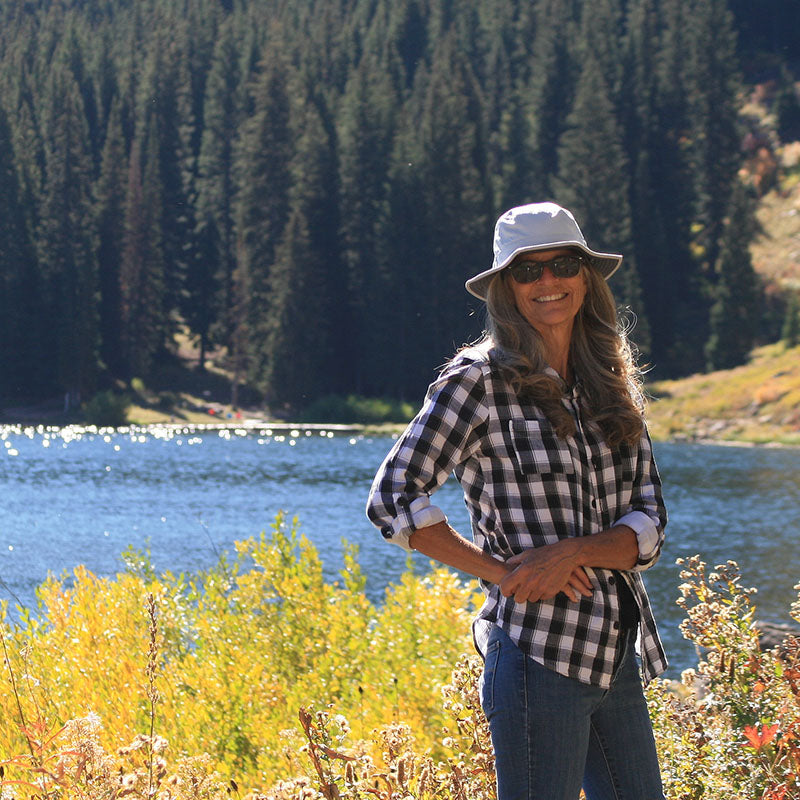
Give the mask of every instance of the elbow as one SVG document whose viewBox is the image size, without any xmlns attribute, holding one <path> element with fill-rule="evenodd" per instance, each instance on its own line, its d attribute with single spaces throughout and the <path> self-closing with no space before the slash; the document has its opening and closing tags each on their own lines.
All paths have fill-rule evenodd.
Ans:
<svg viewBox="0 0 800 800">
<path fill-rule="evenodd" d="M 650 537 L 637 535 L 637 542 L 639 547 L 639 551 L 636 563 L 631 571 L 636 572 L 642 572 L 647 570 L 654 566 L 660 558 L 664 541 L 664 535 L 662 527 L 654 525 Z"/>
<path fill-rule="evenodd" d="M 640 572 L 649 569 L 657 562 L 660 556 L 664 540 L 664 528 L 662 522 L 642 511 L 634 510 L 620 518 L 617 523 L 628 527 L 635 532 L 637 551 L 635 562 L 629 571 Z"/>
</svg>

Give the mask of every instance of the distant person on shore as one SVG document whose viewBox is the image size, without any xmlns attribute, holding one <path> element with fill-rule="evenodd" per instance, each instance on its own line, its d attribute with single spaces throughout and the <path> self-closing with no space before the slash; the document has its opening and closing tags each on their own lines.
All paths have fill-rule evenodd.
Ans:
<svg viewBox="0 0 800 800">
<path fill-rule="evenodd" d="M 495 750 L 499 800 L 577 800 L 582 786 L 589 800 L 657 800 L 664 797 L 654 741 L 639 668 L 647 681 L 666 669 L 666 659 L 640 573 L 655 564 L 662 547 L 666 518 L 658 474 L 644 422 L 640 377 L 606 282 L 620 264 L 623 256 L 590 250 L 571 212 L 550 202 L 511 208 L 496 221 L 493 266 L 467 281 L 466 288 L 487 304 L 487 330 L 478 342 L 459 351 L 429 388 L 424 405 L 391 450 L 374 479 L 366 513 L 386 539 L 480 578 L 486 599 L 473 624 L 475 643 L 484 659 L 481 695 Z M 472 543 L 456 532 L 429 498 L 453 470 L 462 487 L 472 524 Z"/>
</svg>

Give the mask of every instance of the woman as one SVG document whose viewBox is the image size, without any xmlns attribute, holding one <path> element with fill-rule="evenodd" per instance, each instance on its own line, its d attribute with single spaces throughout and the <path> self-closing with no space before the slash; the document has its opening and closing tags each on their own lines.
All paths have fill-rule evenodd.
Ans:
<svg viewBox="0 0 800 800">
<path fill-rule="evenodd" d="M 386 539 L 480 578 L 486 597 L 472 628 L 485 664 L 481 692 L 495 751 L 499 799 L 576 800 L 582 785 L 589 800 L 663 798 L 655 747 L 635 652 L 638 633 L 644 679 L 650 680 L 667 666 L 640 573 L 654 564 L 660 553 L 666 521 L 658 475 L 642 415 L 640 381 L 606 281 L 618 267 L 623 257 L 590 250 L 571 212 L 549 202 L 512 208 L 496 222 L 493 267 L 467 281 L 467 290 L 487 303 L 488 330 L 480 342 L 459 352 L 430 387 L 423 407 L 391 450 L 375 478 L 366 511 Z M 472 543 L 454 531 L 429 497 L 454 469 L 471 516 Z"/>
</svg>

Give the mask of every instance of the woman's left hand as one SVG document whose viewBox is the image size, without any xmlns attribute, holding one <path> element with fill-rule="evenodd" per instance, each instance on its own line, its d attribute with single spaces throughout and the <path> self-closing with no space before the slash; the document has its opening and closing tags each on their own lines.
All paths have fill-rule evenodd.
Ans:
<svg viewBox="0 0 800 800">
<path fill-rule="evenodd" d="M 553 598 L 560 592 L 564 592 L 571 600 L 578 602 L 579 595 L 588 596 L 592 595 L 592 585 L 584 569 L 574 561 L 572 549 L 567 541 L 562 541 L 547 546 L 529 549 L 513 556 L 506 561 L 507 566 L 516 567 L 500 582 L 500 590 L 504 596 L 509 597 L 513 595 L 516 602 L 534 602 Z"/>
</svg>

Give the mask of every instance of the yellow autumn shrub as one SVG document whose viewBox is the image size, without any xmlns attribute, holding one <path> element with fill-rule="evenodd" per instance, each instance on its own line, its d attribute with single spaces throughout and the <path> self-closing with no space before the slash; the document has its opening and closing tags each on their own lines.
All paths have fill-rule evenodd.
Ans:
<svg viewBox="0 0 800 800">
<path fill-rule="evenodd" d="M 477 591 L 443 568 L 422 576 L 406 573 L 398 584 L 387 588 L 385 602 L 373 605 L 363 592 L 365 582 L 353 548 L 346 547 L 342 580 L 326 583 L 317 549 L 281 515 L 267 535 L 237 543 L 235 556 L 196 576 L 154 575 L 144 556 L 115 578 L 98 578 L 82 568 L 76 569 L 71 587 L 52 577 L 38 590 L 39 608 L 11 625 L 3 609 L 4 643 L 9 657 L 0 686 L 0 763 L 27 751 L 26 730 L 56 731 L 68 721 L 94 715 L 97 744 L 110 753 L 151 730 L 146 670 L 149 643 L 145 598 L 152 593 L 157 611 L 157 690 L 154 729 L 181 756 L 207 754 L 221 779 L 264 788 L 289 775 L 290 756 L 302 745 L 296 714 L 301 706 L 335 706 L 364 738 L 374 729 L 401 719 L 413 727 L 419 746 L 442 750 L 437 738 L 442 719 L 440 691 L 459 655 L 470 647 L 469 624 Z"/>
<path fill-rule="evenodd" d="M 77 568 L 70 586 L 53 577 L 40 587 L 38 612 L 22 611 L 14 624 L 0 606 L 3 677 L 0 681 L 0 800 L 113 800 L 124 797 L 146 800 L 322 800 L 363 800 L 374 796 L 418 800 L 495 800 L 492 750 L 476 688 L 482 664 L 472 651 L 469 622 L 480 596 L 445 568 L 420 576 L 407 572 L 378 605 L 368 600 L 354 550 L 347 547 L 341 581 L 327 582 L 315 547 L 280 516 L 269 533 L 237 544 L 235 555 L 198 576 L 154 575 L 145 557 L 129 554 L 129 570 L 109 580 Z M 703 654 L 696 669 L 684 672 L 682 683 L 654 680 L 647 689 L 667 798 L 671 800 L 800 800 L 800 637 L 789 635 L 779 650 L 761 650 L 751 590 L 743 587 L 733 561 L 709 571 L 697 556 L 683 561 L 680 603 L 686 615 L 681 631 Z M 800 596 L 790 612 L 800 624 Z"/>
</svg>

